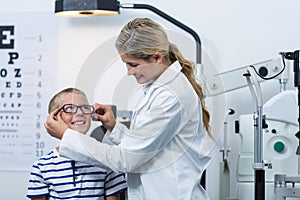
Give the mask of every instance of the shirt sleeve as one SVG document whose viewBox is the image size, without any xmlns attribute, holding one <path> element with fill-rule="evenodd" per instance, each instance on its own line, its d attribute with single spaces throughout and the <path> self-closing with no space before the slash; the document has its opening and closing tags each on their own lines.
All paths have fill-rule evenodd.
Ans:
<svg viewBox="0 0 300 200">
<path fill-rule="evenodd" d="M 109 170 L 105 180 L 105 194 L 106 196 L 110 196 L 125 190 L 127 189 L 127 183 L 125 179 L 125 174 L 121 173 L 114 172 Z"/>
<path fill-rule="evenodd" d="M 103 143 L 113 144 L 117 145 L 121 143 L 122 137 L 124 132 L 128 132 L 129 131 L 127 127 L 123 124 L 121 124 L 121 123 L 117 121 L 114 129 L 119 129 L 119 131 L 113 131 L 113 135 L 112 132 L 108 131 L 107 131 L 103 138 Z M 119 128 L 116 128 L 117 127 Z"/>
<path fill-rule="evenodd" d="M 120 143 L 117 145 L 111 145 L 98 142 L 94 139 L 70 129 L 67 129 L 61 141 L 60 150 L 61 155 L 78 161 L 85 162 L 104 168 L 110 168 L 115 171 L 124 172 L 134 172 L 161 151 L 172 139 L 177 134 L 181 124 L 180 121 L 183 119 L 181 106 L 177 98 L 170 92 L 165 92 L 153 101 L 150 108 L 145 112 L 141 113 L 136 113 L 136 123 L 133 129 L 129 131 L 124 131 L 123 126 L 116 126 L 109 137 L 116 138 L 114 143 Z"/>
<path fill-rule="evenodd" d="M 32 169 L 30 173 L 29 181 L 27 191 L 27 197 L 30 198 L 35 197 L 48 196 L 49 194 L 48 186 L 43 178 L 41 171 L 37 164 L 35 163 L 32 167 Z"/>
</svg>

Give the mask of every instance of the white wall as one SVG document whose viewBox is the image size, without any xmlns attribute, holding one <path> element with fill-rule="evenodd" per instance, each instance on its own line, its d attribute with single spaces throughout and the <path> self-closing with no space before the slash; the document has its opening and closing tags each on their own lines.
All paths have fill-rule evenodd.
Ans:
<svg viewBox="0 0 300 200">
<path fill-rule="evenodd" d="M 150 0 L 146 1 L 140 1 L 136 3 L 146 3 L 157 7 L 189 26 L 197 32 L 201 38 L 203 50 L 212 61 L 217 70 L 222 72 L 277 57 L 280 51 L 292 51 L 300 48 L 300 18 L 298 14 L 300 6 L 300 2 L 296 0 L 281 1 L 277 0 L 255 0 L 249 1 L 229 0 L 225 1 L 217 0 L 199 0 L 171 1 Z M 184 35 L 189 38 L 188 34 L 184 33 L 161 18 L 147 11 L 121 10 L 121 16 L 112 17 L 77 19 L 60 19 L 60 43 L 57 50 L 61 53 L 58 62 L 59 72 L 57 76 L 59 88 L 75 84 L 79 72 L 97 48 L 117 34 L 124 23 L 137 16 L 151 17 L 163 24 L 170 30 Z M 246 88 L 227 93 L 225 102 L 226 108 L 232 108 L 237 112 L 234 116 L 229 118 L 229 145 L 232 149 L 230 156 L 232 167 L 231 178 L 232 184 L 231 195 L 234 196 L 235 190 L 235 169 L 239 140 L 238 136 L 233 133 L 233 121 L 238 119 L 239 114 L 252 113 L 253 109 L 251 96 Z M 0 198 L 16 200 L 25 199 L 26 188 L 28 173 L 24 172 L 15 173 L 5 172 L 0 172 Z M 28 0 L 24 1 L 16 0 L 5 1 L 0 0 L 0 16 L 8 11 L 13 12 L 47 12 L 52 13 L 54 8 L 54 0 Z M 220 147 L 222 147 L 221 140 L 211 152 L 212 161 L 207 172 L 207 190 L 213 200 L 218 199 L 218 193 L 219 163 L 221 159 Z M 265 101 L 280 91 L 278 84 L 273 82 L 263 84 L 263 92 Z M 193 49 L 183 45 L 183 53 L 193 58 Z M 103 90 L 100 90 L 101 95 L 97 101 L 108 101 L 111 99 L 105 97 Z M 293 89 L 293 80 L 291 76 L 288 87 Z M 135 3 L 130 0 L 125 0 L 121 3 Z M 101 49 L 97 51 L 105 53 Z M 69 76 L 64 76 L 67 72 Z"/>
</svg>

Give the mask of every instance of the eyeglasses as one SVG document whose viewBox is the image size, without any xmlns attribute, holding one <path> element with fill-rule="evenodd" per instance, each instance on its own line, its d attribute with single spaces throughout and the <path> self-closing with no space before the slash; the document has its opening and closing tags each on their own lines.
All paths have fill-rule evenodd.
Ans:
<svg viewBox="0 0 300 200">
<path fill-rule="evenodd" d="M 63 105 L 61 109 L 58 111 L 62 110 L 66 113 L 76 114 L 78 110 L 79 107 L 83 113 L 86 114 L 91 114 L 95 111 L 94 110 L 93 106 L 89 105 L 83 105 L 79 106 L 72 104 L 67 104 Z"/>
</svg>

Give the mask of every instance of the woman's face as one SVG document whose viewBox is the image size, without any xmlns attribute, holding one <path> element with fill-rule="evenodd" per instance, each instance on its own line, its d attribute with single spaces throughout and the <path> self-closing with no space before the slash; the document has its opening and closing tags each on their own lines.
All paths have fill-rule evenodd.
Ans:
<svg viewBox="0 0 300 200">
<path fill-rule="evenodd" d="M 148 60 L 133 58 L 135 57 L 130 57 L 124 54 L 120 56 L 122 60 L 126 65 L 127 69 L 127 74 L 130 75 L 134 76 L 139 84 L 143 84 L 151 81 L 156 79 L 167 67 L 167 66 L 161 64 L 162 60 L 162 59 L 161 55 L 153 55 L 153 57 Z"/>
<path fill-rule="evenodd" d="M 78 108 L 76 113 L 72 114 L 73 113 L 67 113 L 62 110 L 61 110 L 59 114 L 60 114 L 63 120 L 68 126 L 69 128 L 77 131 L 84 134 L 88 131 L 91 125 L 91 114 L 84 114 L 80 108 Z M 88 105 L 88 103 L 86 97 L 80 94 L 76 93 L 67 93 L 61 97 L 60 102 L 59 108 L 61 108 L 66 104 L 72 104 L 78 106 L 84 105 Z"/>
</svg>

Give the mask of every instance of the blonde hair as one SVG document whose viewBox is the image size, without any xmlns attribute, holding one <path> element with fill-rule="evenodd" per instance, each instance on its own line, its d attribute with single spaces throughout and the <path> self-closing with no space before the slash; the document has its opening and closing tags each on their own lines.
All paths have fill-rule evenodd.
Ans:
<svg viewBox="0 0 300 200">
<path fill-rule="evenodd" d="M 210 137 L 212 138 L 209 122 L 210 120 L 210 115 L 208 111 L 205 106 L 204 95 L 202 87 L 197 82 L 195 79 L 194 70 L 194 63 L 185 59 L 178 49 L 176 45 L 169 42 L 168 37 L 164 29 L 157 23 L 147 18 L 136 18 L 125 25 L 121 31 L 115 43 L 115 46 L 119 53 L 125 54 L 128 56 L 146 60 L 152 56 L 156 52 L 160 52 L 163 56 L 165 60 L 169 60 L 172 62 L 179 61 L 182 67 L 182 72 L 187 78 L 193 87 L 199 98 L 201 102 L 202 107 L 203 119 L 204 126 Z"/>
<path fill-rule="evenodd" d="M 62 97 L 67 94 L 72 93 L 74 93 L 82 95 L 86 98 L 87 98 L 87 97 L 84 92 L 76 88 L 75 88 L 69 87 L 71 88 L 67 88 L 62 90 L 53 96 L 50 101 L 48 107 L 48 112 L 49 114 L 59 106 L 61 100 L 61 96 Z"/>
</svg>

